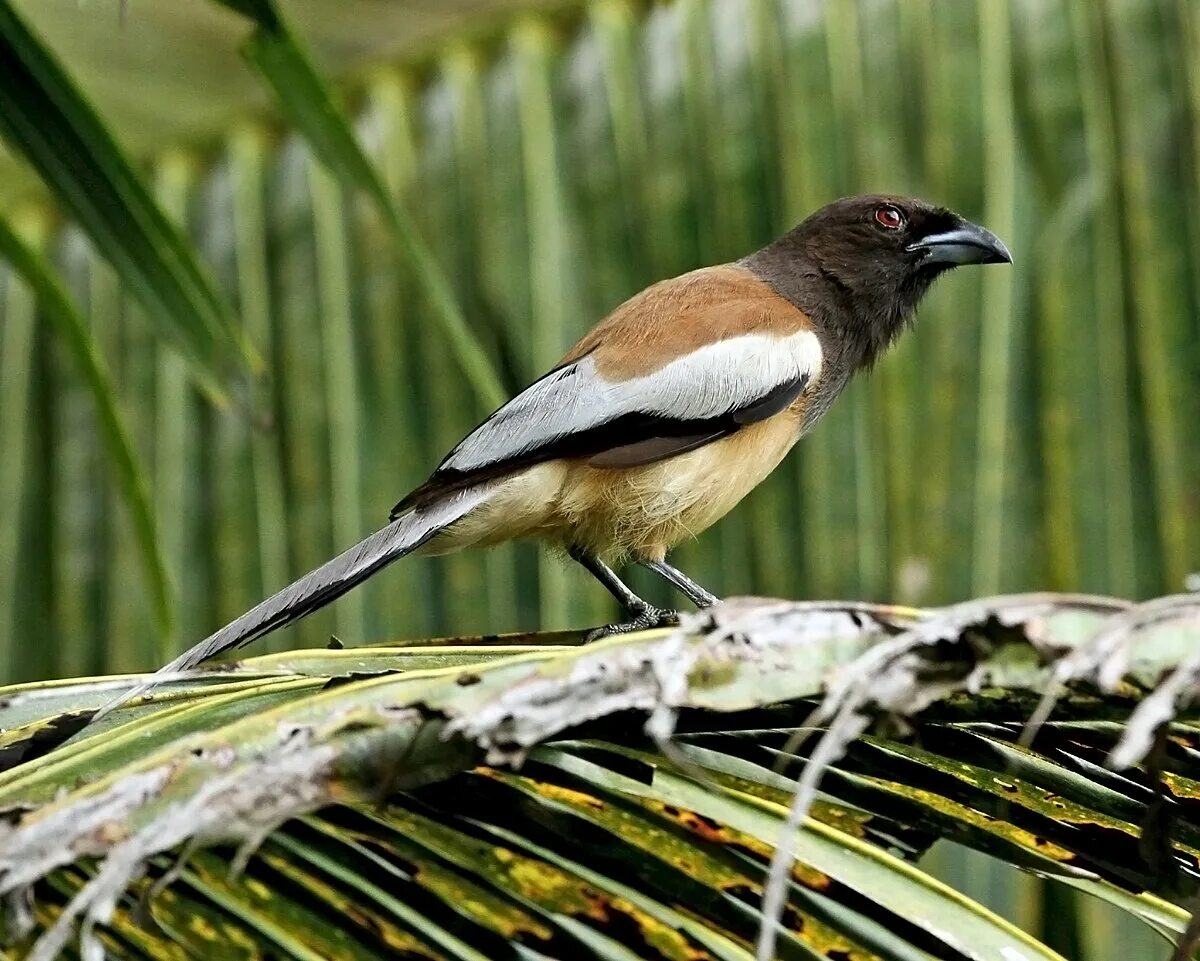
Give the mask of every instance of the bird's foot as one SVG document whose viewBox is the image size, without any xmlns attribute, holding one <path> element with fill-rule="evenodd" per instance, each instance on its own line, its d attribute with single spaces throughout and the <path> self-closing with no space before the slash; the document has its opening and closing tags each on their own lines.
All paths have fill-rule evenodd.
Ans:
<svg viewBox="0 0 1200 961">
<path fill-rule="evenodd" d="M 661 627 L 674 626 L 679 623 L 678 611 L 666 610 L 647 605 L 643 608 L 630 612 L 631 616 L 629 620 L 596 628 L 585 634 L 585 642 L 591 642 L 610 636 L 629 633 Z"/>
</svg>

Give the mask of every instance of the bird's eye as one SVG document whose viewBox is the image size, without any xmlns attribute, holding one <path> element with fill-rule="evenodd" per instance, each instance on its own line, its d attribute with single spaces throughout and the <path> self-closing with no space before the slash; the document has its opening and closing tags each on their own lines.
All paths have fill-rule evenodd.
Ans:
<svg viewBox="0 0 1200 961">
<path fill-rule="evenodd" d="M 905 218 L 902 212 L 896 207 L 892 205 L 881 205 L 874 210 L 874 220 L 882 227 L 889 230 L 897 230 L 904 226 L 905 222 Z"/>
</svg>

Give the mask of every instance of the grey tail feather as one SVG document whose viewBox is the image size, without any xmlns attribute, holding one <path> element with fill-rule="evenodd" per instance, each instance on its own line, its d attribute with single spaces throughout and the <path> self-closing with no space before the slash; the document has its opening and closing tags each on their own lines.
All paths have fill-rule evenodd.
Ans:
<svg viewBox="0 0 1200 961">
<path fill-rule="evenodd" d="M 439 532 L 478 505 L 487 494 L 487 486 L 458 492 L 440 503 L 405 513 L 386 526 L 260 603 L 185 652 L 128 691 L 103 706 L 93 720 L 98 719 L 123 703 L 148 692 L 174 675 L 185 672 L 210 659 L 292 623 L 330 603 L 390 563 L 417 549 Z"/>
</svg>

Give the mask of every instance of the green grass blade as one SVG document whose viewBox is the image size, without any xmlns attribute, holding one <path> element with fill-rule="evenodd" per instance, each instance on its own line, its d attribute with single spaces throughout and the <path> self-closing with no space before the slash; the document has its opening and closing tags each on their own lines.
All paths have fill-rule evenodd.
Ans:
<svg viewBox="0 0 1200 961">
<path fill-rule="evenodd" d="M 1193 157 L 1189 178 L 1192 201 L 1191 210 L 1193 218 L 1200 210 L 1200 8 L 1190 0 L 1176 0 L 1176 41 L 1180 50 L 1179 60 L 1182 65 L 1187 117 L 1185 126 L 1189 132 Z M 1193 237 L 1191 244 L 1192 276 L 1200 279 L 1200 241 Z M 1197 318 L 1193 318 L 1193 330 L 1200 330 L 1200 323 Z"/>
<path fill-rule="evenodd" d="M 1132 403 L 1128 388 L 1130 363 L 1127 350 L 1126 319 L 1124 315 L 1125 267 L 1121 254 L 1121 217 L 1112 195 L 1118 174 L 1118 151 L 1111 100 L 1111 53 L 1105 40 L 1101 7 L 1089 0 L 1070 0 L 1069 9 L 1080 78 L 1088 164 L 1093 174 L 1095 204 L 1089 234 L 1094 246 L 1093 282 L 1095 290 L 1096 315 L 1094 326 L 1098 351 L 1099 419 L 1104 427 L 1102 436 L 1104 505 L 1106 581 L 1102 588 L 1123 596 L 1133 596 L 1144 577 L 1136 548 L 1135 503 L 1140 498 L 1136 490 L 1130 430 Z"/>
<path fill-rule="evenodd" d="M 202 455 L 198 441 L 194 395 L 187 378 L 186 365 L 178 353 L 162 345 L 156 345 L 153 466 L 153 486 L 154 506 L 165 565 L 181 611 L 170 631 L 161 633 L 152 649 L 155 660 L 160 663 L 170 659 L 181 647 L 180 621 L 186 618 L 190 591 L 187 577 L 192 569 L 192 546 L 188 540 L 191 517 L 178 506 L 188 502 L 192 483 L 199 468 Z M 174 150 L 160 160 L 155 169 L 155 191 L 157 200 L 166 214 L 180 230 L 186 230 L 188 196 L 196 174 L 191 158 Z"/>
<path fill-rule="evenodd" d="M 331 481 L 332 530 L 337 549 L 357 542 L 364 534 L 361 500 L 360 404 L 355 366 L 354 322 L 351 313 L 351 287 L 342 186 L 321 166 L 310 164 L 309 187 L 313 208 L 313 225 L 316 250 L 316 280 L 319 294 L 323 372 L 330 429 L 328 434 Z M 364 639 L 365 612 L 362 592 L 352 592 L 335 607 L 335 629 L 353 644 Z"/>
<path fill-rule="evenodd" d="M 1006 479 L 1010 467 L 1009 446 L 1013 341 L 1013 289 L 1012 271 L 992 269 L 983 279 L 983 328 L 980 341 L 980 381 L 975 499 L 975 527 L 973 589 L 978 596 L 999 593 L 1005 549 Z M 1010 10 L 1005 5 L 979 3 L 979 39 L 983 92 L 983 121 L 989 159 L 984 178 L 985 218 L 991 229 L 1013 242 L 1016 160 L 1013 118 Z"/>
<path fill-rule="evenodd" d="M 71 677 L 97 673 L 104 669 L 103 585 L 106 560 L 102 536 L 107 490 L 111 485 L 91 389 L 78 374 L 76 362 L 68 347 L 46 336 L 52 404 L 49 416 L 54 442 L 49 452 L 50 484 L 42 486 L 35 510 L 49 518 L 48 554 L 52 568 L 55 671 Z M 81 230 L 70 226 L 46 246 L 47 258 L 53 260 L 66 293 L 79 308 L 93 338 L 97 337 L 88 308 L 90 271 L 94 250 Z M 183 367 L 183 362 L 169 346 L 163 348 Z M 96 340 L 102 355 L 105 346 Z"/>
<path fill-rule="evenodd" d="M 264 171 L 266 154 L 263 136 L 256 129 L 240 128 L 231 135 L 227 148 L 233 204 L 234 256 L 239 309 L 252 342 L 266 357 L 276 357 L 277 326 L 271 312 L 271 276 L 267 256 L 268 225 L 266 221 Z M 256 430 L 250 438 L 258 577 L 264 591 L 274 590 L 287 583 L 289 572 L 285 472 L 278 430 Z M 266 396 L 255 409 L 274 409 L 274 396 Z"/>
<path fill-rule="evenodd" d="M 268 221 L 273 229 L 269 235 L 276 299 L 278 400 L 275 413 L 284 442 L 287 516 L 286 534 L 289 542 L 292 576 L 305 572 L 336 553 L 331 528 L 329 493 L 332 487 L 327 454 L 328 411 L 324 399 L 316 263 L 309 178 L 310 153 L 303 142 L 293 137 L 279 152 L 270 184 Z M 333 627 L 330 611 L 319 611 L 288 631 L 283 638 L 287 645 L 318 646 L 326 642 Z"/>
<path fill-rule="evenodd" d="M 260 362 L 237 328 L 231 314 L 198 263 L 186 241 L 161 212 L 98 115 L 58 63 L 5 0 L 0 0 L 0 60 L 6 67 L 0 78 L 0 133 L 14 150 L 21 152 L 118 271 L 128 289 L 142 303 L 156 330 L 170 337 L 188 359 L 191 374 L 215 402 L 227 404 L 227 384 L 235 363 L 257 372 Z"/>
<path fill-rule="evenodd" d="M 74 358 L 94 398 L 107 453 L 114 470 L 117 485 L 132 520 L 138 543 L 141 563 L 152 600 L 158 630 L 167 633 L 173 620 L 173 604 L 148 490 L 147 476 L 141 464 L 117 403 L 117 396 L 107 367 L 83 319 L 42 256 L 7 223 L 0 218 L 0 252 L 15 268 L 34 292 L 44 316 L 51 322 Z"/>
<path fill-rule="evenodd" d="M 30 409 L 32 388 L 36 314 L 36 300 L 28 285 L 11 269 L 6 271 L 0 297 L 3 308 L 3 323 L 0 327 L 0 442 L 5 453 L 0 460 L 0 505 L 6 519 L 0 527 L 0 637 L 8 639 L 2 675 L 7 679 L 21 675 L 22 647 L 18 640 L 18 592 L 20 588 L 23 505 L 27 481 L 28 433 L 32 419 Z M 0 220 L 0 238 L 9 230 Z"/>
<path fill-rule="evenodd" d="M 1172 30 L 1155 24 L 1137 7 L 1110 4 L 1104 5 L 1110 47 L 1118 153 L 1129 298 L 1128 324 L 1133 336 L 1141 396 L 1140 419 L 1146 438 L 1163 582 L 1176 590 L 1197 562 L 1197 533 L 1194 477 L 1197 472 L 1193 426 L 1200 411 L 1196 404 L 1195 371 L 1200 355 L 1195 350 L 1195 324 L 1187 316 L 1196 306 L 1188 291 L 1190 265 L 1186 245 L 1188 218 L 1181 214 L 1187 197 L 1180 183 L 1173 180 L 1174 166 L 1147 152 L 1144 145 L 1155 137 L 1156 127 L 1144 107 L 1149 98 L 1156 95 L 1184 116 L 1187 105 L 1171 103 L 1171 78 L 1166 74 Z M 1185 150 L 1179 150 L 1179 165 L 1196 161 Z"/>
<path fill-rule="evenodd" d="M 264 414 L 257 421 L 223 416 L 206 417 L 198 424 L 202 447 L 190 476 L 205 476 L 211 511 L 200 531 L 191 525 L 189 553 L 209 560 L 209 581 L 200 591 L 209 603 L 206 609 L 194 604 L 189 611 L 188 641 L 194 642 L 214 628 L 229 621 L 287 582 L 286 576 L 270 585 L 262 583 L 257 562 L 259 538 L 251 445 L 256 436 L 277 440 L 270 381 L 265 377 L 254 385 L 257 390 L 253 409 Z M 241 308 L 241 287 L 234 221 L 242 213 L 234 193 L 232 163 L 227 149 L 208 173 L 189 177 L 187 194 L 193 201 L 189 230 L 204 258 L 214 265 L 220 283 Z M 190 575 L 182 582 L 193 593 L 202 581 Z M 258 350 L 262 341 L 253 338 L 248 320 L 244 320 L 247 333 Z"/>
</svg>

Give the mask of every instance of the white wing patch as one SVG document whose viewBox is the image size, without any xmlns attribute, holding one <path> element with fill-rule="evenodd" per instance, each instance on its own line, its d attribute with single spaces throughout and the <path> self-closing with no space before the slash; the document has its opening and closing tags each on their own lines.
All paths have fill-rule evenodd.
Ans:
<svg viewBox="0 0 1200 961">
<path fill-rule="evenodd" d="M 651 374 L 625 381 L 610 382 L 598 373 L 594 359 L 587 356 L 556 371 L 528 387 L 463 440 L 447 457 L 438 470 L 470 471 L 522 455 L 572 435 L 593 429 L 627 414 L 641 413 L 686 421 L 718 417 L 753 404 L 781 386 L 807 376 L 811 385 L 821 370 L 821 347 L 814 332 L 803 331 L 781 338 L 763 334 L 744 335 L 715 342 L 672 361 Z"/>
</svg>

